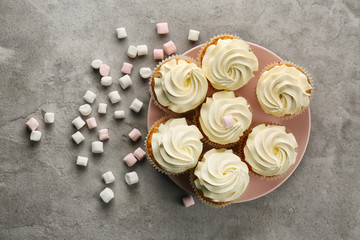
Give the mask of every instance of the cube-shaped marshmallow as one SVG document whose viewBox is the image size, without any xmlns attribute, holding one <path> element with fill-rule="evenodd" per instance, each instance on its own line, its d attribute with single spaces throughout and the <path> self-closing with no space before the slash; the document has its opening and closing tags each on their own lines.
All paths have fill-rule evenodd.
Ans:
<svg viewBox="0 0 360 240">
<path fill-rule="evenodd" d="M 153 51 L 154 59 L 156 60 L 160 60 L 164 59 L 164 50 L 162 49 L 154 49 Z"/>
<path fill-rule="evenodd" d="M 141 160 L 146 156 L 146 152 L 140 147 L 136 149 L 133 154 L 134 155 L 136 159 L 140 161 Z"/>
<path fill-rule="evenodd" d="M 40 131 L 35 130 L 31 132 L 30 136 L 30 140 L 33 141 L 40 141 L 42 134 Z"/>
<path fill-rule="evenodd" d="M 92 109 L 90 105 L 88 104 L 83 104 L 85 105 L 82 105 L 79 107 L 79 111 L 83 116 L 87 116 L 91 114 Z"/>
<path fill-rule="evenodd" d="M 141 68 L 140 68 L 139 72 L 141 77 L 145 79 L 150 78 L 152 74 L 152 70 L 148 67 L 143 67 Z"/>
<path fill-rule="evenodd" d="M 101 114 L 106 114 L 107 112 L 107 104 L 105 103 L 99 103 L 98 106 L 98 113 Z"/>
<path fill-rule="evenodd" d="M 134 171 L 132 172 L 126 173 L 125 176 L 125 180 L 128 185 L 130 185 L 138 183 L 139 179 L 139 178 L 136 172 Z"/>
<path fill-rule="evenodd" d="M 130 153 L 124 157 L 123 161 L 130 167 L 134 165 L 137 161 L 137 160 L 133 154 L 131 153 Z"/>
<path fill-rule="evenodd" d="M 189 31 L 188 40 L 193 41 L 197 41 L 199 40 L 199 36 L 200 32 L 199 31 L 190 29 Z"/>
<path fill-rule="evenodd" d="M 110 188 L 106 187 L 100 194 L 100 198 L 106 203 L 107 203 L 114 198 L 114 193 Z"/>
<path fill-rule="evenodd" d="M 142 135 L 140 131 L 136 128 L 134 128 L 128 135 L 131 140 L 133 141 L 137 141 L 141 136 Z"/>
<path fill-rule="evenodd" d="M 118 28 L 116 29 L 117 35 L 117 36 L 119 39 L 123 39 L 127 37 L 126 29 L 123 27 Z"/>
<path fill-rule="evenodd" d="M 77 159 L 76 164 L 80 166 L 87 166 L 88 162 L 88 157 L 86 157 L 78 156 Z"/>
<path fill-rule="evenodd" d="M 135 112 L 139 112 L 141 109 L 143 105 L 143 102 L 142 102 L 136 98 L 135 98 L 131 104 L 130 106 L 131 107 L 129 108 Z"/>
<path fill-rule="evenodd" d="M 112 83 L 112 77 L 110 76 L 104 76 L 106 77 L 102 77 L 101 80 L 101 85 L 104 86 L 110 86 Z"/>
<path fill-rule="evenodd" d="M 80 144 L 84 139 L 85 141 L 85 137 L 81 134 L 82 133 L 78 131 L 72 135 L 72 137 L 73 141 L 77 144 Z"/>
<path fill-rule="evenodd" d="M 95 153 L 103 153 L 104 149 L 103 151 L 103 142 L 99 141 L 93 141 L 91 147 L 92 145 L 92 152 Z"/>
<path fill-rule="evenodd" d="M 125 62 L 124 62 L 122 67 L 121 72 L 125 74 L 131 74 L 131 73 L 133 66 L 132 64 Z"/>
<path fill-rule="evenodd" d="M 165 34 L 169 33 L 168 24 L 167 22 L 162 22 L 164 23 L 157 23 L 156 25 L 157 29 L 157 33 L 160 34 Z"/>
<path fill-rule="evenodd" d="M 84 120 L 79 116 L 73 120 L 72 123 L 75 127 L 79 130 L 86 124 Z"/>
<path fill-rule="evenodd" d="M 93 117 L 89 118 L 86 120 L 86 121 L 88 128 L 89 129 L 93 129 L 97 127 L 97 123 L 95 118 Z"/>
<path fill-rule="evenodd" d="M 119 110 L 114 112 L 114 117 L 117 119 L 121 119 L 125 118 L 125 112 L 123 110 Z"/>
<path fill-rule="evenodd" d="M 125 75 L 119 79 L 119 83 L 122 88 L 125 89 L 132 85 L 132 81 L 129 75 Z"/>
<path fill-rule="evenodd" d="M 83 97 L 84 100 L 89 103 L 92 104 L 96 98 L 97 97 L 96 94 L 89 90 L 87 90 L 87 91 Z"/>
<path fill-rule="evenodd" d="M 111 102 L 112 103 L 114 104 L 121 101 L 121 97 L 118 91 L 113 91 L 108 94 L 108 95 Z"/>
<path fill-rule="evenodd" d="M 187 207 L 193 206 L 195 203 L 194 199 L 192 195 L 189 196 L 182 199 L 183 201 L 184 206 Z"/>
<path fill-rule="evenodd" d="M 34 118 L 30 118 L 26 123 L 26 127 L 31 131 L 34 131 L 39 125 L 38 121 Z"/>
<path fill-rule="evenodd" d="M 46 112 L 44 116 L 44 122 L 47 123 L 54 123 L 55 118 L 55 114 L 52 112 Z"/>
<path fill-rule="evenodd" d="M 108 76 L 110 72 L 110 67 L 108 65 L 104 64 L 102 64 L 99 69 L 99 72 L 101 76 Z"/>
<path fill-rule="evenodd" d="M 138 56 L 144 56 L 148 54 L 148 49 L 147 45 L 138 45 L 137 48 L 137 52 Z"/>
<path fill-rule="evenodd" d="M 103 63 L 100 59 L 96 59 L 92 61 L 91 66 L 95 69 L 99 69 L 100 67 Z"/>
<path fill-rule="evenodd" d="M 115 181 L 115 178 L 112 172 L 111 171 L 107 171 L 109 172 L 105 172 L 102 176 L 103 181 L 104 179 L 105 184 L 109 184 Z"/>
<path fill-rule="evenodd" d="M 108 129 L 100 129 L 98 132 L 99 136 L 99 140 L 102 141 L 108 140 L 109 138 L 109 133 Z"/>
<path fill-rule="evenodd" d="M 177 50 L 175 45 L 173 41 L 170 41 L 164 44 L 163 45 L 163 49 L 165 53 L 165 54 L 170 55 L 176 52 Z"/>
<path fill-rule="evenodd" d="M 130 58 L 135 58 L 137 55 L 137 49 L 134 45 L 131 45 L 128 47 L 127 54 Z"/>
<path fill-rule="evenodd" d="M 234 120 L 233 116 L 231 115 L 225 115 L 227 116 L 223 116 L 223 124 L 224 128 L 229 128 L 233 126 L 235 121 Z"/>
</svg>

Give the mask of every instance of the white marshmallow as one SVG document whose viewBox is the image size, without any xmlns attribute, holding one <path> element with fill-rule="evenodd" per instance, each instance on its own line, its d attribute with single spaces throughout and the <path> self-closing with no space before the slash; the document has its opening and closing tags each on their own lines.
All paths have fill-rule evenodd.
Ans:
<svg viewBox="0 0 360 240">
<path fill-rule="evenodd" d="M 76 164 L 80 166 L 87 166 L 88 162 L 88 157 L 86 157 L 78 156 L 77 159 Z"/>
<path fill-rule="evenodd" d="M 31 132 L 30 136 L 30 140 L 33 141 L 40 141 L 42 134 L 40 131 L 37 131 L 35 130 Z"/>
<path fill-rule="evenodd" d="M 100 67 L 103 63 L 100 59 L 96 59 L 92 61 L 91 66 L 95 69 L 99 69 Z"/>
<path fill-rule="evenodd" d="M 125 75 L 119 79 L 119 83 L 122 88 L 125 89 L 130 86 L 132 85 L 132 81 L 129 75 L 127 75 L 129 74 Z"/>
<path fill-rule="evenodd" d="M 130 107 L 130 109 L 136 112 L 139 112 L 141 109 L 143 105 L 143 102 L 142 102 L 136 98 L 135 98 L 131 104 Z"/>
<path fill-rule="evenodd" d="M 89 104 L 85 104 L 83 106 L 82 104 L 79 108 L 79 112 L 84 116 L 86 116 L 90 115 L 90 114 L 92 110 L 91 106 Z"/>
<path fill-rule="evenodd" d="M 125 118 L 125 112 L 122 110 L 118 110 L 120 111 L 115 111 L 114 113 L 114 117 L 117 119 L 121 119 Z"/>
<path fill-rule="evenodd" d="M 137 48 L 137 52 L 138 56 L 143 56 L 148 54 L 148 49 L 147 45 L 138 45 Z"/>
<path fill-rule="evenodd" d="M 79 116 L 73 120 L 72 123 L 75 127 L 79 130 L 86 124 L 84 120 Z"/>
<path fill-rule="evenodd" d="M 103 103 L 99 103 L 98 106 L 98 113 L 101 114 L 106 114 L 107 110 L 107 104 Z"/>
<path fill-rule="evenodd" d="M 109 184 L 115 181 L 115 178 L 112 172 L 110 171 L 107 172 L 102 175 L 102 179 L 104 180 L 105 184 Z"/>
<path fill-rule="evenodd" d="M 126 29 L 123 27 L 118 28 L 116 29 L 117 35 L 118 38 L 121 39 L 126 38 L 127 36 Z"/>
<path fill-rule="evenodd" d="M 104 86 L 110 86 L 112 83 L 112 77 L 110 76 L 104 76 L 106 77 L 102 77 L 101 80 L 101 85 Z"/>
<path fill-rule="evenodd" d="M 54 113 L 50 112 L 46 112 L 48 113 L 45 113 L 44 118 L 44 122 L 47 123 L 54 123 L 55 117 Z"/>
<path fill-rule="evenodd" d="M 132 185 L 133 184 L 138 183 L 139 179 L 139 178 L 136 172 L 134 171 L 132 172 L 126 173 L 125 176 L 125 180 L 128 185 Z"/>
<path fill-rule="evenodd" d="M 80 144 L 84 139 L 85 141 L 85 137 L 81 134 L 82 133 L 78 131 L 72 135 L 72 139 L 73 139 L 75 143 Z"/>
<path fill-rule="evenodd" d="M 110 100 L 113 104 L 121 101 L 121 99 L 120 95 L 118 91 L 113 91 L 108 94 L 108 95 L 110 99 Z"/>
<path fill-rule="evenodd" d="M 100 198 L 106 203 L 107 203 L 114 198 L 114 193 L 110 188 L 106 187 L 100 194 Z"/>
<path fill-rule="evenodd" d="M 96 95 L 96 94 L 89 90 L 88 89 L 83 98 L 86 102 L 87 102 L 91 104 L 93 103 L 97 96 Z"/>
<path fill-rule="evenodd" d="M 92 143 L 92 152 L 95 153 L 103 153 L 104 149 L 103 151 L 103 142 L 99 141 L 95 141 L 93 142 Z"/>
<path fill-rule="evenodd" d="M 137 55 L 137 48 L 135 46 L 131 45 L 128 47 L 127 55 L 131 58 L 135 58 Z"/>
<path fill-rule="evenodd" d="M 150 78 L 152 74 L 152 70 L 148 67 L 143 67 L 141 68 L 140 68 L 139 72 L 141 77 L 145 79 Z"/>
<path fill-rule="evenodd" d="M 200 32 L 196 30 L 191 30 L 193 29 L 189 30 L 188 40 L 193 41 L 197 41 L 199 40 L 199 36 Z"/>
</svg>

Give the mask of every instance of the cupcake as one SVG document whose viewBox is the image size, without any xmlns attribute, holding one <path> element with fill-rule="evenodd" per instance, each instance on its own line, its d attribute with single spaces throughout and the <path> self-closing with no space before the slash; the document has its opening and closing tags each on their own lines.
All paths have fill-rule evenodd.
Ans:
<svg viewBox="0 0 360 240">
<path fill-rule="evenodd" d="M 260 124 L 253 128 L 250 134 L 248 135 L 244 149 L 243 149 L 245 161 L 253 172 L 264 177 L 275 177 L 284 175 L 288 170 L 296 162 L 298 144 L 293 134 L 287 132 L 284 126 Z"/>
<path fill-rule="evenodd" d="M 235 97 L 234 91 L 220 91 L 213 94 L 212 98 L 207 98 L 206 102 L 202 104 L 201 108 L 196 117 L 199 127 L 209 144 L 215 147 L 222 144 L 222 147 L 228 147 L 234 144 L 240 140 L 240 138 L 249 127 L 252 120 L 252 113 L 250 110 L 250 106 L 244 97 Z"/>
<path fill-rule="evenodd" d="M 182 173 L 196 166 L 200 155 L 203 149 L 203 144 L 200 139 L 204 138 L 198 128 L 194 125 L 189 126 L 185 118 L 180 118 L 174 119 L 175 118 L 166 120 L 164 119 L 158 121 L 150 131 L 147 138 L 146 143 L 149 159 L 158 170 L 169 175 Z"/>
<path fill-rule="evenodd" d="M 309 106 L 312 93 L 312 86 L 310 78 L 307 75 L 304 70 L 292 64 L 279 62 L 268 67 L 266 69 L 261 75 L 256 86 L 256 93 L 258 101 L 264 111 L 269 114 L 275 117 L 292 117 L 300 113 Z"/>
<path fill-rule="evenodd" d="M 194 63 L 192 59 L 181 56 L 174 56 L 163 61 L 154 71 L 150 84 L 150 91 L 155 102 L 162 110 L 172 113 L 184 113 L 194 109 L 200 105 L 205 99 L 208 89 L 208 83 L 203 70 Z"/>
<path fill-rule="evenodd" d="M 194 188 L 200 199 L 213 206 L 227 205 L 236 200 L 239 199 L 246 189 L 249 183 L 249 171 L 247 165 L 236 155 L 231 150 L 223 149 L 211 149 L 204 154 L 202 159 L 199 162 L 194 171 L 192 178 L 192 183 Z"/>
<path fill-rule="evenodd" d="M 248 44 L 244 41 L 236 37 L 223 35 L 225 36 L 214 37 L 209 43 L 205 44 L 199 58 L 199 60 L 207 78 L 215 89 L 222 90 L 236 90 L 247 84 L 254 76 L 253 72 L 258 70 L 258 60 L 255 54 L 251 50 Z"/>
</svg>

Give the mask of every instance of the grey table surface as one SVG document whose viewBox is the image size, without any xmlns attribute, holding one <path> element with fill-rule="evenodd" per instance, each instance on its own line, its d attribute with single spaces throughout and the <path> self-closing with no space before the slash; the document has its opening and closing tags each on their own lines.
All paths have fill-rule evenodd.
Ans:
<svg viewBox="0 0 360 240">
<path fill-rule="evenodd" d="M 209 1 L 80 1 L 32 0 L 20 1 L 0 0 L 0 184 L 0 239 L 360 239 L 360 176 L 359 172 L 360 114 L 360 45 L 360 4 L 358 0 L 330 1 Z M 148 44 L 151 53 L 153 48 L 160 48 L 165 41 L 173 40 L 181 53 L 221 33 L 237 34 L 246 40 L 266 47 L 285 59 L 291 60 L 304 67 L 312 74 L 316 88 L 311 105 L 312 125 L 309 144 L 303 160 L 292 176 L 275 191 L 254 201 L 233 205 L 224 209 L 215 209 L 205 206 L 196 198 L 196 205 L 187 209 L 180 201 L 187 194 L 165 176 L 159 173 L 145 160 L 130 169 L 121 161 L 124 155 L 143 145 L 143 139 L 133 144 L 126 135 L 134 126 L 146 134 L 147 106 L 136 115 L 127 108 L 135 96 L 147 105 L 150 99 L 147 81 L 140 78 L 138 71 L 143 66 L 155 67 L 156 63 L 150 55 L 132 60 L 125 55 L 128 45 Z M 70 121 L 79 115 L 78 108 L 83 102 L 82 96 L 88 88 L 98 94 L 97 102 L 109 102 L 109 113 L 103 117 L 96 116 L 100 127 L 109 127 L 111 138 L 105 145 L 105 152 L 100 156 L 90 155 L 90 143 L 97 138 L 96 132 L 82 129 L 87 141 L 78 146 L 72 142 L 70 136 L 75 130 Z M 100 58 L 112 68 L 111 75 L 115 81 L 111 87 L 105 88 L 99 84 L 100 77 L 89 65 L 94 58 Z M 105 186 L 101 179 L 101 174 L 111 169 L 117 179 L 111 186 L 116 196 L 110 204 L 103 204 L 98 195 Z M 134 63 L 133 86 L 124 91 L 117 83 L 123 61 Z M 43 138 L 38 144 L 31 143 L 24 124 L 31 116 L 39 119 Z M 124 173 L 136 170 L 141 178 L 139 184 L 130 187 L 123 181 Z M 163 21 L 169 22 L 170 34 L 162 37 L 156 34 L 155 23 Z M 120 104 L 111 105 L 107 98 L 107 92 L 118 89 L 123 98 Z M 56 115 L 56 123 L 47 127 L 41 120 L 44 111 L 53 111 Z M 90 156 L 89 164 L 85 169 L 75 166 L 76 155 Z M 186 39 L 190 28 L 201 31 L 199 43 L 192 43 Z M 115 28 L 125 26 L 129 37 L 121 41 L 116 38 Z M 116 121 L 111 114 L 116 109 L 124 109 L 127 116 L 123 121 Z"/>
</svg>

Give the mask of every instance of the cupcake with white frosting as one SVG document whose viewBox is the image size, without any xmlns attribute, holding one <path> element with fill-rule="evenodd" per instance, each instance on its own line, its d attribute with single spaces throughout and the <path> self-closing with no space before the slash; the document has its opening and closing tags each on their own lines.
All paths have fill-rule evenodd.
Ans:
<svg viewBox="0 0 360 240">
<path fill-rule="evenodd" d="M 154 71 L 150 84 L 150 92 L 153 99 L 154 99 L 157 106 L 166 112 L 179 114 L 188 112 L 199 106 L 205 99 L 208 89 L 208 82 L 202 69 L 198 67 L 193 59 L 183 56 L 174 56 L 163 61 Z"/>
<path fill-rule="evenodd" d="M 231 150 L 223 149 L 211 149 L 205 153 L 194 170 L 191 180 L 194 189 L 201 200 L 212 206 L 226 206 L 240 198 L 245 191 L 249 183 L 249 171 L 247 165 L 236 155 Z"/>
<path fill-rule="evenodd" d="M 146 144 L 149 159 L 153 164 L 154 167 L 160 171 L 169 175 L 179 174 L 195 167 L 203 150 L 203 144 L 200 139 L 204 138 L 198 128 L 194 125 L 188 125 L 188 124 L 185 118 L 174 118 L 170 119 L 161 119 L 156 122 L 150 131 L 147 137 Z"/>
<path fill-rule="evenodd" d="M 252 113 L 250 109 L 250 106 L 245 98 L 241 97 L 236 97 L 234 91 L 222 91 L 218 92 L 215 92 L 212 96 L 207 98 L 205 103 L 203 103 L 200 110 L 195 118 L 196 121 L 208 144 L 214 147 L 230 147 L 238 142 L 250 125 L 252 121 Z"/>
<path fill-rule="evenodd" d="M 270 178 L 283 176 L 296 162 L 298 145 L 296 140 L 293 134 L 288 132 L 284 126 L 261 124 L 253 128 L 251 132 L 247 137 L 246 143 L 243 149 L 245 163 L 246 162 L 252 171 L 258 175 Z"/>
<path fill-rule="evenodd" d="M 201 52 L 200 51 L 199 61 L 204 72 L 213 87 L 218 90 L 236 90 L 247 84 L 254 76 L 253 72 L 258 70 L 259 63 L 257 57 L 251 50 L 247 43 L 239 38 L 229 35 L 223 35 L 215 37 L 205 44 Z"/>
<path fill-rule="evenodd" d="M 309 106 L 313 90 L 311 79 L 306 72 L 299 67 L 293 64 L 285 62 L 280 62 L 271 65 L 266 68 L 261 75 L 256 86 L 256 93 L 259 104 L 265 112 L 275 117 L 287 118 L 296 116 Z"/>
</svg>

